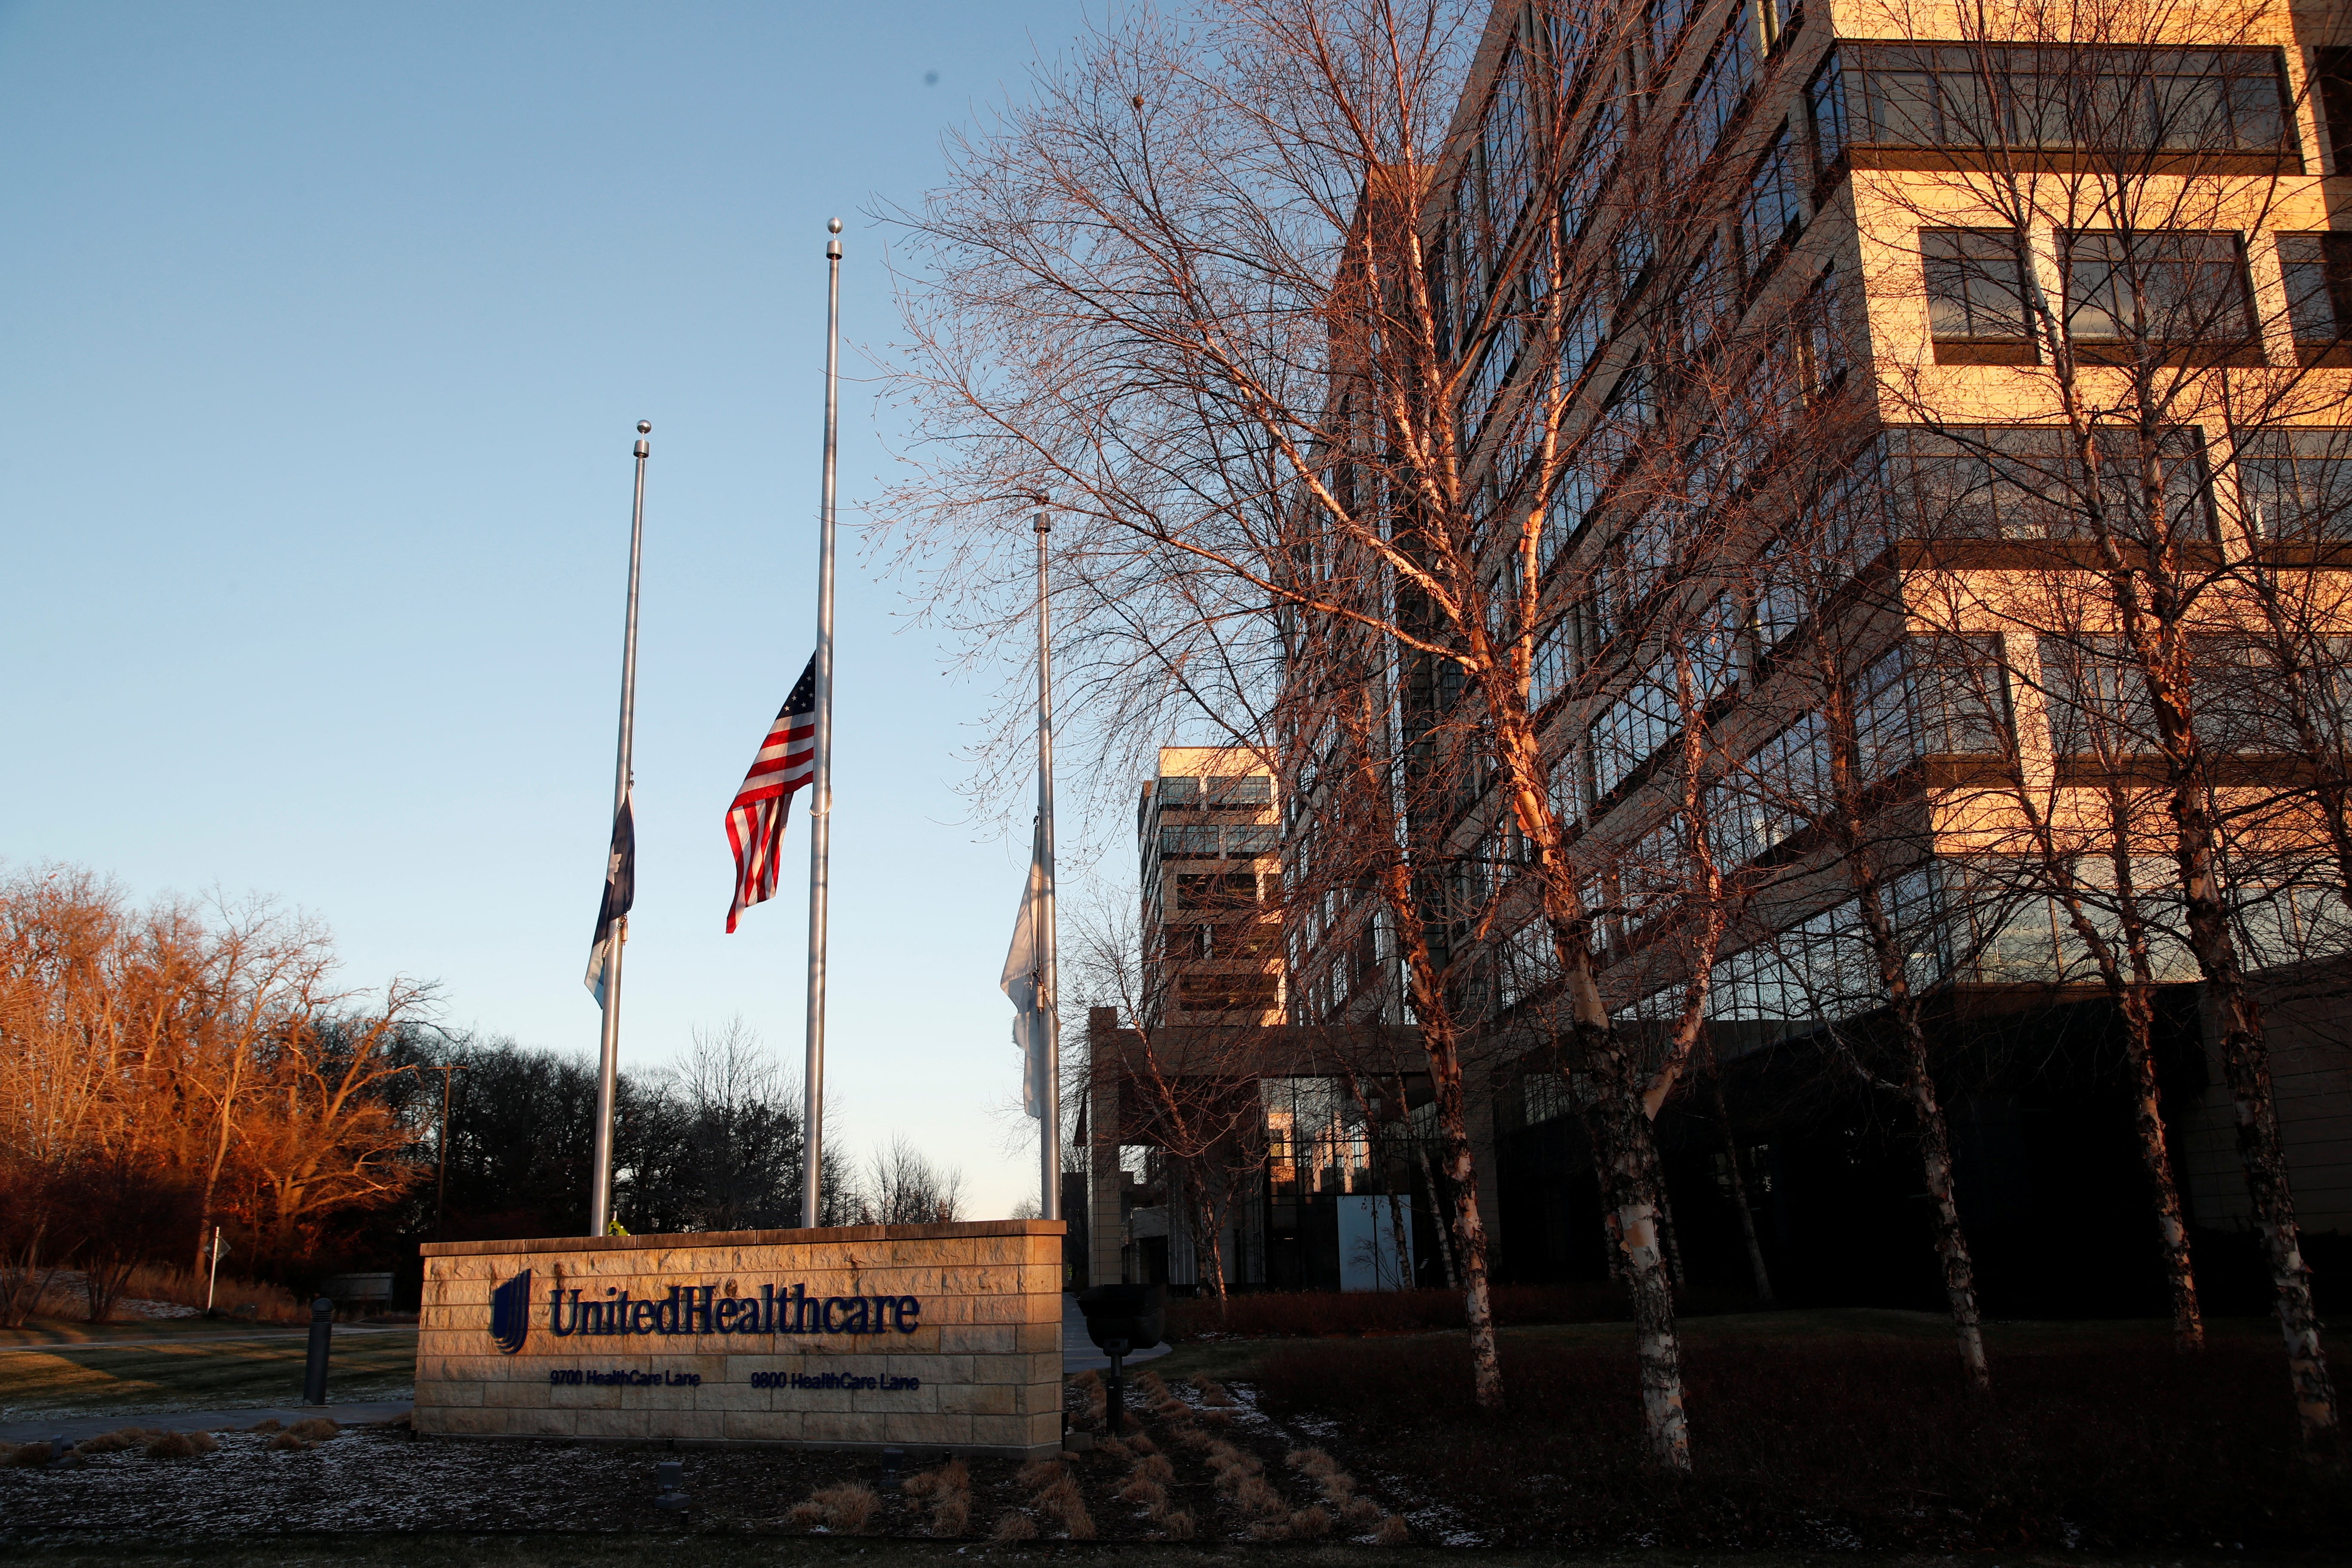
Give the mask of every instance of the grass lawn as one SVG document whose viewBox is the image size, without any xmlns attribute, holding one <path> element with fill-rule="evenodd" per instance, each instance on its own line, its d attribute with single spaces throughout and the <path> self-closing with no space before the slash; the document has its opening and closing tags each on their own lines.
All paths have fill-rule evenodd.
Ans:
<svg viewBox="0 0 2352 1568">
<path fill-rule="evenodd" d="M 217 1409 L 289 1404 L 300 1398 L 307 1332 L 208 1323 L 190 1328 L 183 1319 L 161 1323 L 38 1326 L 17 1331 L 0 1349 L 0 1419 Z M 331 1400 L 352 1402 L 404 1397 L 413 1386 L 416 1338 L 415 1328 L 360 1329 L 337 1326 L 328 1379 Z"/>
<path fill-rule="evenodd" d="M 1749 1343 L 1885 1345 L 1951 1342 L 1950 1318 L 1943 1313 L 1858 1308 L 1748 1311 L 1679 1318 L 1685 1345 L 1695 1348 Z M 1985 1327 L 1989 1353 L 2147 1345 L 2164 1341 L 2169 1324 L 2153 1320 L 1994 1321 Z M 1303 1342 L 1288 1336 L 1194 1339 L 1178 1342 L 1166 1356 L 1136 1365 L 1171 1379 L 1207 1376 L 1221 1381 L 1253 1380 L 1271 1356 Z M 1607 1350 L 1632 1347 L 1633 1328 L 1628 1321 L 1585 1321 L 1504 1327 L 1497 1331 L 1503 1343 Z M 2271 1346 L 2277 1342 L 2275 1324 L 2266 1318 L 2209 1320 L 2208 1339 L 2216 1345 Z M 1432 1346 L 1463 1342 L 1464 1331 L 1450 1329 L 1437 1331 L 1364 1336 L 1381 1342 L 1421 1341 Z"/>
</svg>

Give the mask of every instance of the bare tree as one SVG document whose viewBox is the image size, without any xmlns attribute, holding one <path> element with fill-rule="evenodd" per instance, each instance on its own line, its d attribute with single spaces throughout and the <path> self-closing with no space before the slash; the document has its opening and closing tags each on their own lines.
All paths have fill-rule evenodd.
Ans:
<svg viewBox="0 0 2352 1568">
<path fill-rule="evenodd" d="M 865 1174 L 865 1196 L 872 1210 L 872 1223 L 886 1225 L 923 1225 L 950 1223 L 959 1218 L 963 1203 L 961 1172 L 935 1165 L 913 1143 L 899 1136 L 885 1150 L 871 1155 Z"/>
<path fill-rule="evenodd" d="M 2017 347 L 2008 412 L 2034 428 L 2007 432 L 1954 419 L 1926 343 L 1889 360 L 1879 379 L 1891 408 L 1991 480 L 1976 512 L 1979 537 L 2041 542 L 2028 574 L 2063 568 L 2096 610 L 2060 635 L 2139 695 L 2157 826 L 2174 867 L 2184 942 L 2211 1005 L 2256 1226 L 2263 1239 L 2296 1403 L 2307 1439 L 2338 1426 L 2280 1142 L 2266 1041 L 2243 939 L 2254 889 L 2231 874 L 2230 715 L 2201 700 L 2198 674 L 2211 636 L 2244 620 L 2247 537 L 2216 491 L 2244 490 L 2235 464 L 2283 433 L 2343 419 L 2347 388 L 2299 353 L 2293 311 L 2282 292 L 2252 285 L 2240 237 L 2325 224 L 2324 202 L 2294 152 L 2294 103 L 2281 97 L 2275 9 L 2118 0 L 2098 8 L 2030 5 L 2001 14 L 1996 37 L 1984 16 L 1886 8 L 1897 34 L 1950 37 L 1929 65 L 1940 140 L 1981 149 L 1964 167 L 1919 183 L 1876 237 L 1882 269 L 1898 278 L 1916 266 L 1927 291 L 1967 304 L 1974 283 Z M 1975 608 L 2026 635 L 2043 636 L 2044 606 L 1991 571 L 1963 579 Z M 1885 96 L 1867 79 L 1855 83 L 1865 115 L 1880 116 Z"/>
<path fill-rule="evenodd" d="M 1641 18 L 1338 4 L 1234 6 L 1195 25 L 1139 16 L 1097 33 L 1068 65 L 1038 70 L 1033 99 L 955 149 L 951 184 L 902 220 L 926 262 L 928 289 L 911 300 L 903 386 L 932 443 L 928 476 L 894 502 L 961 605 L 1012 603 L 1012 498 L 1052 492 L 1062 581 L 1081 585 L 1061 613 L 1100 640 L 1121 715 L 1264 695 L 1286 653 L 1266 618 L 1361 627 L 1476 718 L 1487 826 L 1507 814 L 1528 847 L 1517 873 L 1554 947 L 1571 1050 L 1638 1300 L 1650 1448 L 1661 1464 L 1688 1465 L 1675 1334 L 1656 1221 L 1663 1199 L 1649 1124 L 1686 1062 L 1696 1023 L 1636 1042 L 1620 1031 L 1598 970 L 1587 858 L 1570 852 L 1580 824 L 1552 790 L 1561 742 L 1529 690 L 1566 610 L 1545 541 L 1580 474 L 1614 484 L 1660 403 L 1633 329 L 1596 359 L 1580 303 L 1603 298 L 1633 325 L 1669 299 L 1663 278 L 1697 262 L 1698 234 L 1669 231 L 1685 193 L 1661 182 L 1702 176 L 1625 143 L 1639 82 L 1587 68 L 1645 25 Z M 1433 953 L 1413 969 L 1423 1037 L 1450 1051 Z M 1589 378 L 1604 371 L 1620 385 L 1607 419 L 1580 440 L 1569 419 Z M 1454 113 L 1466 83 L 1511 112 L 1492 116 L 1507 148 Z M 1601 207 L 1634 228 L 1618 247 L 1568 244 Z M 1679 454 L 1621 489 L 1686 484 L 1690 463 Z M 1410 905 L 1423 893 L 1400 868 L 1379 896 Z M 1630 643 L 1594 679 L 1640 671 Z M 1660 589 L 1662 563 L 1642 560 L 1634 587 Z M 1601 199 L 1587 176 L 1614 167 L 1624 173 Z M 1400 920 L 1408 968 L 1419 921 Z M 1499 1382 L 1481 1373 L 1482 1402 L 1499 1403 Z"/>
<path fill-rule="evenodd" d="M 1240 1199 L 1265 1169 L 1264 1113 L 1256 1085 L 1266 1066 L 1266 1031 L 1258 1025 L 1264 1005 L 1253 996 L 1236 996 L 1227 1009 L 1186 1008 L 1181 1022 L 1170 1023 L 1173 989 L 1189 957 L 1168 950 L 1174 938 L 1166 926 L 1148 931 L 1125 904 L 1074 906 L 1066 963 L 1074 995 L 1108 1013 L 1113 1028 L 1090 1031 L 1078 1102 L 1090 1104 L 1095 1082 L 1117 1087 L 1122 1128 L 1096 1130 L 1098 1140 L 1136 1134 L 1157 1149 L 1177 1176 L 1176 1214 L 1206 1267 L 1207 1284 L 1223 1310 L 1231 1265 L 1224 1254 L 1223 1237 Z M 1255 900 L 1210 926 L 1180 925 L 1185 941 L 1247 953 L 1272 973 L 1279 954 L 1245 943 L 1263 927 Z"/>
</svg>

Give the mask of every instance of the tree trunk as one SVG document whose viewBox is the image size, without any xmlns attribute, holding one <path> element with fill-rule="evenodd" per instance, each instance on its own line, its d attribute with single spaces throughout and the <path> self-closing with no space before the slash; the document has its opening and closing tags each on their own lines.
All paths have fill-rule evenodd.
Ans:
<svg viewBox="0 0 2352 1568">
<path fill-rule="evenodd" d="M 1448 1233 L 1450 1227 L 1442 1216 L 1440 1199 L 1425 1142 L 1415 1140 L 1416 1153 L 1430 1204 L 1433 1235 L 1438 1249 L 1446 1287 L 1449 1290 L 1461 1289 L 1462 1286 Z"/>
<path fill-rule="evenodd" d="M 1383 894 L 1398 926 L 1407 977 L 1431 1081 L 1436 1125 L 1444 1144 L 1446 1173 L 1453 1188 L 1454 1238 L 1459 1249 L 1466 1325 L 1472 1350 L 1475 1399 L 1480 1410 L 1491 1415 L 1503 1412 L 1505 1397 L 1490 1299 L 1487 1243 L 1481 1212 L 1473 1147 L 1467 1131 L 1461 1057 L 1450 1007 L 1415 909 L 1409 870 L 1393 862 L 1382 877 Z"/>
<path fill-rule="evenodd" d="M 1412 1282 L 1410 1258 L 1410 1249 L 1402 1205 L 1398 1194 L 1391 1190 L 1386 1194 L 1398 1276 L 1398 1289 L 1411 1289 Z"/>
<path fill-rule="evenodd" d="M 1660 1160 L 1657 1164 L 1656 1200 L 1659 1233 L 1663 1247 L 1668 1285 L 1671 1290 L 1678 1291 L 1687 1288 L 1687 1277 L 1679 1244 L 1678 1228 L 1672 1205 L 1670 1185 Z"/>
<path fill-rule="evenodd" d="M 1959 1219 L 1954 1190 L 1948 1129 L 1929 1070 L 1924 1033 L 1913 1005 L 1898 1005 L 1906 1056 L 1906 1091 L 1911 1104 L 1925 1183 L 1933 1209 L 1936 1240 L 1958 1352 L 1971 1383 L 1979 1389 L 1989 1388 L 1990 1379 L 1978 1304 L 1974 1289 L 1972 1259 Z"/>
<path fill-rule="evenodd" d="M 2279 1137 L 2265 1045 L 2252 1000 L 2239 984 L 2221 984 L 2210 981 L 2221 1017 L 2224 1072 L 2234 1104 L 2237 1147 L 2243 1165 L 2254 1217 L 2271 1269 L 2276 1313 L 2285 1348 L 2294 1395 L 2306 1445 L 2332 1439 L 2340 1426 L 2336 1399 L 2324 1353 L 2307 1266 L 2301 1254 L 2290 1186 Z M 2189 922 L 2193 942 L 2200 921 L 2192 900 Z"/>
<path fill-rule="evenodd" d="M 2167 1143 L 2152 1049 L 2152 1004 L 2148 991 L 2141 985 L 2126 986 L 2121 1000 L 2127 1037 L 2127 1052 L 2132 1071 L 2135 1129 L 2155 1211 L 2160 1252 L 2171 1302 L 2175 1351 L 2190 1353 L 2203 1349 L 2204 1332 L 2183 1210 Z"/>
<path fill-rule="evenodd" d="M 1688 1471 L 1690 1463 L 1673 1291 L 1660 1231 L 1663 1182 L 1650 1121 L 1629 1086 L 1613 1082 L 1606 1087 L 1587 1118 L 1604 1179 L 1620 1264 L 1633 1314 L 1646 1438 L 1652 1460 L 1668 1470 Z M 1611 1058 L 1609 1077 L 1617 1078 L 1622 1066 Z"/>
<path fill-rule="evenodd" d="M 1759 1302 L 1768 1306 L 1774 1304 L 1775 1297 L 1749 1203 L 1740 1163 L 1740 1152 L 1723 1087 L 1722 1071 L 1719 1060 L 1709 1076 L 1714 1103 L 1728 1169 L 1732 1200 L 1737 1212 Z"/>
</svg>

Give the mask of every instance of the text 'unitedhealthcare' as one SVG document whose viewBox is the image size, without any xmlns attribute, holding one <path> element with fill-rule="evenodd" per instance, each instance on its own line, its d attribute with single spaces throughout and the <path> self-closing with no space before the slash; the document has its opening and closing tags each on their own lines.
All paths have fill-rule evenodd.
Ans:
<svg viewBox="0 0 2352 1568">
<path fill-rule="evenodd" d="M 801 1283 L 786 1289 L 765 1284 L 757 1297 L 719 1297 L 714 1286 L 670 1286 L 665 1298 L 632 1297 L 626 1290 L 606 1286 L 603 1299 L 583 1299 L 583 1291 L 557 1286 L 550 1291 L 548 1327 L 556 1337 L 637 1335 L 649 1336 L 880 1334 L 891 1331 L 911 1335 L 919 1330 L 922 1301 L 916 1296 L 811 1296 Z M 520 1349 L 529 1328 L 523 1320 L 530 1289 L 528 1268 L 499 1288 L 493 1294 L 492 1334 L 509 1353 Z"/>
</svg>

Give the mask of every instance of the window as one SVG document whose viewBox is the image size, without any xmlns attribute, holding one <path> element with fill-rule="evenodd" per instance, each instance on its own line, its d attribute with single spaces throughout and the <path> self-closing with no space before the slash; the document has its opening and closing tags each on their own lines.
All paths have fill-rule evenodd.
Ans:
<svg viewBox="0 0 2352 1568">
<path fill-rule="evenodd" d="M 2166 230 L 2128 235 L 2109 231 L 2077 231 L 2065 237 L 2066 321 L 2069 336 L 2085 345 L 2176 347 L 2185 345 L 2248 345 L 2256 342 L 2248 275 L 2237 235 L 2228 233 Z"/>
<path fill-rule="evenodd" d="M 1219 853 L 1219 829 L 1214 826 L 1162 826 L 1160 830 L 1160 852 L 1163 858 L 1215 858 Z"/>
<path fill-rule="evenodd" d="M 1183 1009 L 1189 1012 L 1262 1012 L 1280 1005 L 1280 976 L 1270 973 L 1188 973 L 1178 976 L 1178 992 Z"/>
<path fill-rule="evenodd" d="M 1264 774 L 1219 776 L 1209 780 L 1207 804 L 1213 809 L 1256 810 L 1268 806 L 1272 801 L 1272 780 Z"/>
<path fill-rule="evenodd" d="M 2303 363 L 2352 363 L 2352 346 L 2344 343 L 2352 334 L 2352 233 L 2280 233 L 2277 243 L 2298 355 Z"/>
<path fill-rule="evenodd" d="M 2252 433 L 2240 439 L 2238 464 L 2241 495 L 2250 532 L 2264 540 L 2352 542 L 2352 428 L 2275 429 Z"/>
<path fill-rule="evenodd" d="M 1832 263 L 1824 267 L 1809 295 L 1803 321 L 1801 381 L 1808 396 L 1819 396 L 1841 384 L 1849 370 L 1843 308 L 1843 282 Z"/>
<path fill-rule="evenodd" d="M 1277 828 L 1267 826 L 1235 826 L 1225 829 L 1226 854 L 1232 858 L 1249 858 L 1277 853 L 1279 847 Z"/>
<path fill-rule="evenodd" d="M 1564 689 L 1573 671 L 1569 627 L 1564 620 L 1557 620 L 1537 637 L 1530 662 L 1530 679 L 1528 704 L 1530 711 L 1538 711 Z"/>
<path fill-rule="evenodd" d="M 1838 47 L 1838 72 L 1853 86 L 1853 142 L 1896 148 L 2092 148 L 2269 155 L 2271 162 L 2295 154 L 2276 49 L 1929 45 L 1848 43 Z"/>
<path fill-rule="evenodd" d="M 2323 47 L 2314 49 L 2315 76 L 2333 164 L 2332 173 L 2352 174 L 2352 48 Z"/>
<path fill-rule="evenodd" d="M 1811 825 L 1814 814 L 1829 805 L 1832 775 L 1825 731 L 1818 713 L 1811 713 L 1774 736 L 1706 793 L 1710 844 L 1720 864 L 1727 868 L 1745 864 L 1769 853 Z"/>
<path fill-rule="evenodd" d="M 1507 55 L 1496 73 L 1495 89 L 1482 127 L 1479 152 L 1487 228 L 1497 245 L 1508 237 L 1529 193 L 1529 113 L 1520 58 L 1516 49 Z"/>
<path fill-rule="evenodd" d="M 1925 756 L 2006 754 L 2010 717 L 2009 698 L 1998 638 L 1983 636 L 1924 635 L 1906 638 L 1870 665 L 1859 684 L 1854 703 L 1857 754 L 1864 778 L 1874 780 Z"/>
<path fill-rule="evenodd" d="M 2086 538 L 2094 535 L 2094 508 L 2108 528 L 2126 535 L 2147 526 L 2134 435 L 2121 430 L 2098 432 L 2100 468 L 2095 484 L 2075 458 L 2065 431 L 2045 426 L 1953 426 L 1937 430 L 1898 427 L 1889 433 L 1890 496 L 1907 531 L 1924 537 L 2023 540 Z M 2199 431 L 2178 426 L 2163 434 L 2166 524 L 2174 532 L 2201 533 L 2208 519 L 2201 503 L 2207 488 Z"/>
<path fill-rule="evenodd" d="M 1558 560 L 1561 552 L 1576 535 L 1597 497 L 1597 486 L 1590 469 L 1580 461 L 1570 464 L 1560 475 L 1547 513 L 1543 532 L 1539 540 L 1540 565 L 1548 571 Z"/>
<path fill-rule="evenodd" d="M 1920 244 L 1931 331 L 1937 363 L 2032 363 L 2035 358 L 2028 324 L 2023 248 L 2016 231 L 2005 229 L 1927 229 L 1920 232 Z"/>
<path fill-rule="evenodd" d="M 2042 684 L 2049 713 L 2053 751 L 2063 755 L 2091 755 L 2108 759 L 2157 751 L 2156 731 L 2143 671 L 2119 637 L 2085 634 L 2070 637 L 2045 635 L 2039 638 Z"/>
<path fill-rule="evenodd" d="M 1600 103 L 1564 181 L 1561 196 L 1562 234 L 1571 244 L 1580 234 L 1596 208 L 1599 194 L 1612 173 L 1625 140 L 1625 124 L 1622 108 L 1613 94 Z"/>
<path fill-rule="evenodd" d="M 1805 102 L 1816 179 L 1826 180 L 1844 156 L 1848 142 L 1846 113 L 1839 56 L 1833 51 L 1817 70 L 1806 88 Z"/>
<path fill-rule="evenodd" d="M 1641 289 L 1657 255 L 1654 226 L 1647 214 L 1638 211 L 1628 215 L 1611 240 L 1611 249 L 1619 300 L 1629 301 Z"/>
<path fill-rule="evenodd" d="M 1250 871 L 1205 874 L 1181 874 L 1176 878 L 1179 907 L 1195 910 L 1234 910 L 1255 906 L 1258 900 L 1257 878 Z"/>
<path fill-rule="evenodd" d="M 1743 102 L 1755 73 L 1756 53 L 1755 23 L 1751 0 L 1744 0 L 1733 9 L 1729 22 L 1695 84 L 1676 133 L 1676 157 L 1683 171 L 1695 170 L 1714 150 Z"/>
<path fill-rule="evenodd" d="M 1654 75 L 1662 76 L 1675 52 L 1691 21 L 1703 7 L 1702 0 L 1651 0 L 1647 19 L 1647 37 L 1650 59 Z"/>
<path fill-rule="evenodd" d="M 1607 340 L 1608 310 L 1603 300 L 1588 295 L 1562 330 L 1559 365 L 1560 384 L 1565 394 L 1572 395 L 1576 385 Z"/>
<path fill-rule="evenodd" d="M 1606 797 L 1678 732 L 1681 718 L 1674 661 L 1670 655 L 1656 660 L 1629 691 L 1601 713 L 1591 731 L 1593 788 L 1596 798 Z"/>
<path fill-rule="evenodd" d="M 1751 283 L 1768 272 L 1781 250 L 1801 230 L 1803 216 L 1794 164 L 1794 140 L 1785 121 L 1776 132 L 1771 146 L 1753 173 L 1738 214 L 1738 234 L 1745 267 Z"/>
<path fill-rule="evenodd" d="M 1682 331 L 1682 349 L 1686 357 L 1696 359 L 1711 345 L 1727 312 L 1721 257 L 1723 246 L 1719 237 L 1710 240 L 1693 263 L 1675 294 L 1675 308 Z"/>
<path fill-rule="evenodd" d="M 1174 806 L 1187 807 L 1198 804 L 1199 780 L 1185 776 L 1163 776 L 1159 780 L 1158 792 L 1160 803 L 1163 808 Z"/>
</svg>

